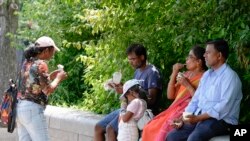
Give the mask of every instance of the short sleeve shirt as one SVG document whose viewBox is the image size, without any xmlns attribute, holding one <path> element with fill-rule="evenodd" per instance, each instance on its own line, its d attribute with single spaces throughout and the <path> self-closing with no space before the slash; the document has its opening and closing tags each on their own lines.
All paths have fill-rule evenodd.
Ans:
<svg viewBox="0 0 250 141">
<path fill-rule="evenodd" d="M 157 88 L 161 90 L 162 90 L 162 86 L 161 77 L 159 72 L 157 68 L 153 65 L 148 65 L 145 70 L 141 71 L 139 70 L 141 69 L 138 69 L 136 70 L 134 75 L 134 79 L 140 80 L 140 85 L 144 88 L 142 89 L 147 90 L 151 88 Z"/>
<path fill-rule="evenodd" d="M 127 111 L 129 111 L 133 113 L 134 113 L 133 118 L 133 119 L 137 120 L 141 118 L 142 117 L 144 113 L 147 108 L 147 105 L 145 101 L 141 99 L 137 98 L 133 100 L 129 103 L 129 104 L 127 108 Z"/>
<path fill-rule="evenodd" d="M 139 69 L 136 70 L 134 75 L 134 79 L 136 79 L 140 81 L 140 84 L 144 90 L 148 91 L 150 89 L 155 88 L 159 90 L 159 93 L 157 94 L 157 98 L 154 104 L 152 105 L 148 105 L 148 108 L 152 110 L 154 114 L 158 114 L 159 112 L 160 101 L 162 94 L 162 79 L 160 73 L 157 68 L 153 65 L 147 65 L 147 67 L 142 71 Z"/>
<path fill-rule="evenodd" d="M 46 96 L 47 95 L 43 94 L 43 89 L 45 89 L 49 84 L 49 80 L 48 67 L 46 62 L 42 60 L 35 60 L 31 61 L 25 61 L 22 67 L 21 76 L 21 80 L 20 91 L 22 95 L 22 97 L 36 102 L 37 103 L 43 102 L 41 100 L 41 96 L 43 96 L 46 100 Z"/>
</svg>

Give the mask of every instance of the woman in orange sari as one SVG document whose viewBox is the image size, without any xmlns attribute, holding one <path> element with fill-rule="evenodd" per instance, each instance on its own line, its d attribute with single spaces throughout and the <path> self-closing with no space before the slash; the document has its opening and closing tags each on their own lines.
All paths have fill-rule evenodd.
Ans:
<svg viewBox="0 0 250 141">
<path fill-rule="evenodd" d="M 195 91 L 198 86 L 201 77 L 203 73 L 206 69 L 205 59 L 203 56 L 204 52 L 205 54 L 205 49 L 201 47 L 197 46 L 194 46 L 190 51 L 188 56 L 186 59 L 186 64 L 183 64 L 177 63 L 173 66 L 173 70 L 170 79 L 169 84 L 168 82 L 167 95 L 168 99 L 174 100 L 173 101 L 173 103 L 164 111 L 155 117 L 144 127 L 142 135 L 142 141 L 165 141 L 165 139 L 169 131 L 173 129 L 172 125 L 170 124 L 173 124 L 173 119 L 180 118 L 185 108 L 188 104 L 194 94 Z M 179 71 L 186 65 L 187 72 L 183 72 L 183 73 Z"/>
</svg>

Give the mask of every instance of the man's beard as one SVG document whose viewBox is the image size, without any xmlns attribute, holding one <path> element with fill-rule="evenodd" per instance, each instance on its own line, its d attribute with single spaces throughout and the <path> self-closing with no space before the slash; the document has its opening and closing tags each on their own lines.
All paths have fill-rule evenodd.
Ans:
<svg viewBox="0 0 250 141">
<path fill-rule="evenodd" d="M 136 69 L 140 69 L 143 65 L 143 62 L 140 62 L 136 67 Z"/>
</svg>

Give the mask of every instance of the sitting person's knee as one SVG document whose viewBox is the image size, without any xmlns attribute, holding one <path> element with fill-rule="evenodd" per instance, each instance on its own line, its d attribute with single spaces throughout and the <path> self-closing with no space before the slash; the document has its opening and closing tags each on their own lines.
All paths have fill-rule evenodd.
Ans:
<svg viewBox="0 0 250 141">
<path fill-rule="evenodd" d="M 95 132 L 100 133 L 104 133 L 105 131 L 105 129 L 99 125 L 97 123 L 95 126 Z"/>
<path fill-rule="evenodd" d="M 116 141 L 117 139 L 116 140 L 117 134 L 117 133 L 114 128 L 110 125 L 109 124 L 106 128 L 107 138 L 108 141 Z"/>
<path fill-rule="evenodd" d="M 106 128 L 106 132 L 115 132 L 114 128 L 110 125 L 109 124 Z"/>
</svg>

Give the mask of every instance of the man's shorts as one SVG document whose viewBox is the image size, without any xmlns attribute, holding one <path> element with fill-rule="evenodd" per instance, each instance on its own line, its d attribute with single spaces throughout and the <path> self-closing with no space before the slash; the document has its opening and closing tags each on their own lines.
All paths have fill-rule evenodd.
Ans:
<svg viewBox="0 0 250 141">
<path fill-rule="evenodd" d="M 116 132 L 117 134 L 118 132 L 118 123 L 120 111 L 120 109 L 116 110 L 112 112 L 107 115 L 96 124 L 100 126 L 106 131 L 106 128 L 109 124 Z"/>
</svg>

